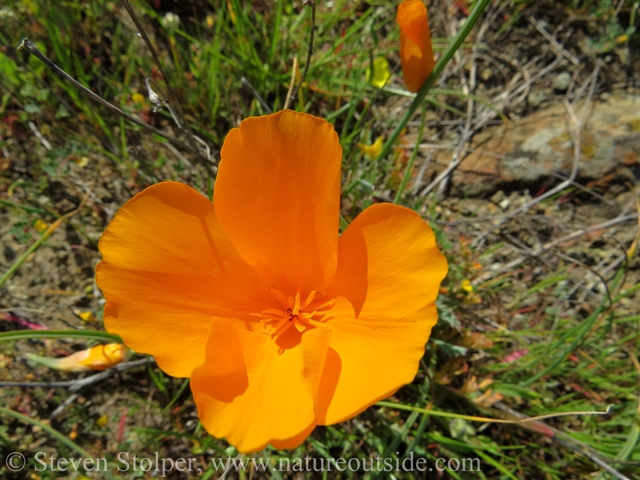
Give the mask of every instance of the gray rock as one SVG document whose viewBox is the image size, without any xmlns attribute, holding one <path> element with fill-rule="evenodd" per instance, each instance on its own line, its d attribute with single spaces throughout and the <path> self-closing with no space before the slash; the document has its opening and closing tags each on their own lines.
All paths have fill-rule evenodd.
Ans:
<svg viewBox="0 0 640 480">
<path fill-rule="evenodd" d="M 553 185 L 560 182 L 552 173 L 568 176 L 571 171 L 574 159 L 574 149 L 571 134 L 568 129 L 567 112 L 563 105 L 557 104 L 510 124 L 488 129 L 475 137 L 472 147 L 474 151 L 467 156 L 453 173 L 451 183 L 454 194 L 471 196 L 490 195 L 501 189 L 512 189 L 514 182 L 519 188 L 525 186 L 536 187 L 551 177 Z M 630 175 L 640 176 L 640 95 L 630 96 L 612 96 L 607 102 L 594 102 L 588 106 L 586 125 L 581 129 L 578 180 L 583 183 L 595 182 L 604 186 L 611 181 L 628 181 Z M 428 170 L 436 175 L 450 163 L 451 152 L 437 154 Z M 579 117 L 582 110 L 580 104 L 574 108 Z"/>
</svg>

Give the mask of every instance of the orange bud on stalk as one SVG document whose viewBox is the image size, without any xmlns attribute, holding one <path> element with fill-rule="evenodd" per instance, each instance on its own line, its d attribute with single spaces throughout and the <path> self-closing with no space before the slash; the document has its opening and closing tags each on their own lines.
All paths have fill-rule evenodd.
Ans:
<svg viewBox="0 0 640 480">
<path fill-rule="evenodd" d="M 415 93 L 419 91 L 425 81 L 429 76 L 435 65 L 428 19 L 427 9 L 422 0 L 403 0 L 397 10 L 397 21 L 400 28 L 400 54 L 404 79 L 408 90 Z"/>
<path fill-rule="evenodd" d="M 58 358 L 53 358 L 43 357 L 32 354 L 27 354 L 27 358 L 33 362 L 42 364 L 53 369 L 77 372 L 93 370 L 104 370 L 127 360 L 131 355 L 132 351 L 123 344 L 115 343 L 102 345 L 77 352 L 66 357 Z"/>
</svg>

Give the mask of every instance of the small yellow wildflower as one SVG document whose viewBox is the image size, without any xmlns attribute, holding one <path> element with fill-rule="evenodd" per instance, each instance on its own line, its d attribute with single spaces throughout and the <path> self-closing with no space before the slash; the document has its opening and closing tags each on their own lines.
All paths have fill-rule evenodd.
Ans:
<svg viewBox="0 0 640 480">
<path fill-rule="evenodd" d="M 135 103 L 140 104 L 144 103 L 145 99 L 144 95 L 143 95 L 139 93 L 134 93 L 132 96 L 132 101 Z"/>
<path fill-rule="evenodd" d="M 77 315 L 85 322 L 91 322 L 95 321 L 95 317 L 91 311 L 86 311 L 82 312 L 78 312 Z"/>
<path fill-rule="evenodd" d="M 383 136 L 379 136 L 373 144 L 369 145 L 366 145 L 362 143 L 358 143 L 358 147 L 364 154 L 373 159 L 377 158 L 381 151 L 383 146 Z"/>
<path fill-rule="evenodd" d="M 107 425 L 108 423 L 108 417 L 107 415 L 103 415 L 97 420 L 96 421 L 96 425 L 103 427 Z"/>
<path fill-rule="evenodd" d="M 474 288 L 470 281 L 471 280 L 465 279 L 461 284 L 461 288 L 465 291 L 469 293 L 473 292 L 474 290 Z"/>
<path fill-rule="evenodd" d="M 47 223 L 40 219 L 39 219 L 34 222 L 34 228 L 35 228 L 37 232 L 41 233 L 45 231 L 49 226 Z"/>
<path fill-rule="evenodd" d="M 87 166 L 89 162 L 89 158 L 85 156 L 81 157 L 79 157 L 75 159 L 74 160 L 77 165 L 82 168 L 86 167 Z"/>
<path fill-rule="evenodd" d="M 616 43 L 621 44 L 626 42 L 629 40 L 629 36 L 626 34 L 625 34 L 618 36 L 616 39 Z"/>
<path fill-rule="evenodd" d="M 376 57 L 373 62 L 373 75 L 371 75 L 371 67 L 367 68 L 366 74 L 368 82 L 372 85 L 378 88 L 382 88 L 386 84 L 389 79 L 391 75 L 389 67 L 389 63 L 385 57 Z"/>
</svg>

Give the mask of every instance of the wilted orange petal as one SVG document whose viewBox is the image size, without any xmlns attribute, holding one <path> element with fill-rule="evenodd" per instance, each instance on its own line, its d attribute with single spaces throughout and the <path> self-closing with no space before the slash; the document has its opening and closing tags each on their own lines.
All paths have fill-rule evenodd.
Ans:
<svg viewBox="0 0 640 480">
<path fill-rule="evenodd" d="M 319 290 L 331 280 L 335 272 L 337 257 L 341 151 L 338 138 L 331 124 L 321 119 L 289 110 L 285 110 L 272 115 L 249 118 L 242 122 L 240 128 L 231 130 L 222 147 L 219 172 L 214 191 L 214 204 L 220 224 L 246 261 L 257 269 L 273 286 L 281 290 L 305 292 Z"/>
<path fill-rule="evenodd" d="M 247 316 L 261 307 L 251 302 L 256 296 L 263 295 L 268 302 L 266 289 L 257 287 L 258 277 L 239 255 L 218 224 L 212 203 L 192 188 L 176 182 L 165 182 L 147 188 L 122 207 L 101 238 L 99 247 L 104 259 L 97 267 L 97 282 L 107 301 L 104 313 L 105 326 L 108 331 L 120 335 L 128 346 L 139 352 L 153 355 L 162 369 L 173 376 L 188 377 L 193 369 L 204 362 L 205 345 L 212 317 L 218 315 L 236 318 L 243 313 Z"/>
<path fill-rule="evenodd" d="M 409 91 L 417 93 L 433 69 L 435 64 L 429 26 L 427 9 L 422 0 L 405 0 L 398 6 L 397 19 L 400 29 L 400 56 L 405 83 Z"/>
<path fill-rule="evenodd" d="M 438 251 L 432 230 L 416 213 L 406 208 L 388 204 L 371 206 L 355 219 L 340 238 L 339 263 L 335 279 L 327 289 L 327 295 L 338 299 L 331 313 L 336 316 L 327 325 L 332 331 L 331 345 L 320 391 L 321 401 L 318 407 L 318 423 L 326 424 L 336 423 L 352 416 L 411 381 L 415 375 L 431 329 L 437 320 L 437 313 L 433 303 L 437 295 L 440 283 L 447 273 L 447 264 L 443 255 Z"/>
<path fill-rule="evenodd" d="M 270 443 L 277 448 L 293 448 L 299 445 L 315 426 L 314 404 L 328 346 L 330 333 L 327 329 L 319 328 L 307 331 L 301 336 L 301 344 L 283 351 L 270 336 L 236 327 L 223 319 L 215 318 L 206 348 L 206 359 L 203 365 L 195 369 L 191 377 L 191 387 L 198 410 L 200 420 L 209 433 L 220 438 L 224 437 L 242 453 L 247 453 L 260 450 Z"/>
</svg>

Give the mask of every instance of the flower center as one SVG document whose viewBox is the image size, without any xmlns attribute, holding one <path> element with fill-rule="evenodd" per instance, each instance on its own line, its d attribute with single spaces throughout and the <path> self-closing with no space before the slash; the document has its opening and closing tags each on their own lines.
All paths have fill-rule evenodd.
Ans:
<svg viewBox="0 0 640 480">
<path fill-rule="evenodd" d="M 278 340 L 283 334 L 293 326 L 300 332 L 304 332 L 308 329 L 323 326 L 325 322 L 332 318 L 329 314 L 334 302 L 330 300 L 323 303 L 317 298 L 318 292 L 313 290 L 302 303 L 300 291 L 296 293 L 295 297 L 288 296 L 276 289 L 271 288 L 269 291 L 280 304 L 281 308 L 269 309 L 264 310 L 260 313 L 253 313 L 251 315 L 262 319 L 267 325 L 267 333 L 271 335 L 274 340 Z"/>
</svg>

